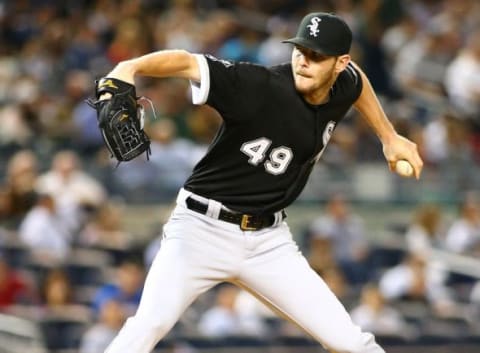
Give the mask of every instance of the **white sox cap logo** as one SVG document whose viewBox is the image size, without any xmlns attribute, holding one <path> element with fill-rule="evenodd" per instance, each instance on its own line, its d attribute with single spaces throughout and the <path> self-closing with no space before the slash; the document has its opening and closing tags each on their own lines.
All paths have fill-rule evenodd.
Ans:
<svg viewBox="0 0 480 353">
<path fill-rule="evenodd" d="M 310 35 L 316 37 L 319 32 L 318 26 L 320 21 L 321 21 L 321 18 L 317 17 L 313 17 L 310 21 L 312 23 L 306 26 L 310 29 Z"/>
<path fill-rule="evenodd" d="M 286 43 L 290 43 L 307 48 L 327 56 L 337 56 L 349 53 L 352 40 L 352 33 L 346 22 L 339 17 L 333 14 L 319 12 L 309 14 L 303 18 L 299 26 L 295 37 L 282 41 Z"/>
</svg>

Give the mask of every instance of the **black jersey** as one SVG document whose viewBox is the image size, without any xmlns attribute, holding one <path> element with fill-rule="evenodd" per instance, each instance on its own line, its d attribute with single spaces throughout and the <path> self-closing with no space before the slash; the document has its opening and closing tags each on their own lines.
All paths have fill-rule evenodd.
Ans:
<svg viewBox="0 0 480 353">
<path fill-rule="evenodd" d="M 329 102 L 319 105 L 309 105 L 295 89 L 291 64 L 286 64 L 268 68 L 254 64 L 229 62 L 209 56 L 199 56 L 202 81 L 198 87 L 193 86 L 205 98 L 195 103 L 207 103 L 218 111 L 223 118 L 223 122 L 206 155 L 201 159 L 184 185 L 185 189 L 208 198 L 215 199 L 233 210 L 245 213 L 259 214 L 279 211 L 293 202 L 304 188 L 314 165 L 322 153 L 336 125 L 345 115 L 360 94 L 362 87 L 361 76 L 351 64 L 340 74 L 331 90 Z"/>
</svg>

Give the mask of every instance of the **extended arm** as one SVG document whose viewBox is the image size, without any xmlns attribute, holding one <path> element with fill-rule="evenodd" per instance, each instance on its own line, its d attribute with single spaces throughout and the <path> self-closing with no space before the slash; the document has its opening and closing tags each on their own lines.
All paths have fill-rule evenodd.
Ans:
<svg viewBox="0 0 480 353">
<path fill-rule="evenodd" d="M 383 146 L 383 152 L 388 163 L 391 171 L 394 171 L 397 161 L 402 160 L 406 160 L 411 164 L 414 169 L 415 178 L 419 179 L 423 166 L 423 161 L 419 155 L 416 144 L 397 133 L 391 123 L 388 119 L 367 77 L 359 67 L 354 65 L 361 74 L 363 85 L 362 91 L 354 106 L 361 114 L 368 124 L 379 138 Z"/>
<path fill-rule="evenodd" d="M 184 50 L 166 50 L 159 51 L 121 62 L 106 76 L 119 79 L 129 83 L 134 84 L 134 79 L 136 75 L 155 77 L 172 77 L 185 78 L 194 81 L 200 81 L 200 71 L 196 59 L 194 55 Z"/>
<path fill-rule="evenodd" d="M 143 106 L 138 103 L 135 86 L 135 74 L 154 77 L 172 77 L 185 78 L 194 81 L 200 81 L 200 68 L 194 55 L 182 50 L 170 50 L 157 52 L 121 62 L 106 76 L 96 81 L 95 90 L 95 99 L 90 99 L 86 102 L 97 111 L 98 126 L 101 130 L 107 149 L 119 162 L 132 160 L 145 151 L 148 157 L 150 153 L 150 141 L 143 129 L 143 117 L 144 113 Z"/>
</svg>

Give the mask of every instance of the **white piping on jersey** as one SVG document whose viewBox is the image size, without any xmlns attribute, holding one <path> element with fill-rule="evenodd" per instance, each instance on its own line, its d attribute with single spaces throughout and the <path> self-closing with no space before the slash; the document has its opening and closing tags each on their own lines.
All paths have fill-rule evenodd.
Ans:
<svg viewBox="0 0 480 353">
<path fill-rule="evenodd" d="M 357 73 L 351 64 L 348 64 L 346 67 L 346 69 L 352 73 L 354 77 L 354 81 L 356 85 L 358 82 L 358 77 Z"/>
<path fill-rule="evenodd" d="M 192 103 L 196 105 L 201 105 L 206 103 L 208 96 L 210 88 L 210 80 L 209 69 L 208 64 L 206 58 L 202 55 L 198 54 L 194 54 L 198 64 L 200 72 L 200 82 L 190 80 L 190 84 L 192 93 Z"/>
</svg>

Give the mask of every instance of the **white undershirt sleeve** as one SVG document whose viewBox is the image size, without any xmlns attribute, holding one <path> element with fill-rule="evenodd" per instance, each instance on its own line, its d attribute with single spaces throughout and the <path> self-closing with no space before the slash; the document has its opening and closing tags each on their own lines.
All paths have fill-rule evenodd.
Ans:
<svg viewBox="0 0 480 353">
<path fill-rule="evenodd" d="M 192 103 L 196 105 L 201 105 L 206 103 L 208 96 L 210 87 L 210 83 L 209 68 L 206 58 L 202 55 L 198 54 L 195 54 L 195 57 L 199 66 L 200 72 L 200 76 L 201 80 L 198 82 L 190 80 L 190 83 L 192 95 Z"/>
</svg>

